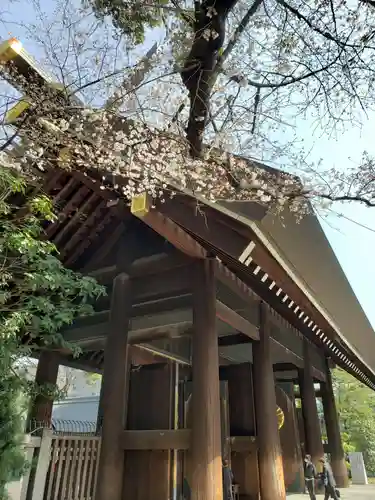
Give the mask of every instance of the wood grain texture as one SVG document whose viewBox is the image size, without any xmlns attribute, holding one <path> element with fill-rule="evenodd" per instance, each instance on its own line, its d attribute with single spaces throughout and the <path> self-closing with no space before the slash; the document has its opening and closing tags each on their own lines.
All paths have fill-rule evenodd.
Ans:
<svg viewBox="0 0 375 500">
<path fill-rule="evenodd" d="M 270 343 L 270 331 L 268 319 L 268 310 L 264 303 L 260 303 L 260 340 L 253 345 L 254 394 L 255 398 L 256 423 L 259 463 L 260 493 L 262 500 L 285 500 L 286 496 L 285 489 L 281 448 L 276 411 L 275 381 L 274 382 Z"/>
<path fill-rule="evenodd" d="M 324 452 L 319 418 L 318 414 L 312 369 L 310 358 L 310 349 L 309 342 L 304 338 L 304 347 L 303 351 L 304 357 L 304 369 L 299 371 L 299 381 L 301 402 L 305 433 L 305 453 L 310 454 L 313 462 L 319 470 L 319 459 L 324 456 Z"/>
<path fill-rule="evenodd" d="M 120 500 L 122 492 L 124 469 L 124 452 L 121 441 L 121 436 L 125 426 L 127 399 L 128 336 L 131 304 L 131 281 L 126 273 L 121 273 L 115 278 L 112 298 L 110 322 L 110 330 L 105 349 L 102 400 L 102 413 L 103 417 L 101 454 L 99 464 L 96 500 Z"/>
<path fill-rule="evenodd" d="M 222 483 L 220 400 L 219 377 L 219 362 L 218 343 L 215 322 L 216 310 L 215 261 L 208 259 L 197 263 L 194 270 L 193 299 L 193 322 L 194 326 L 193 339 L 193 350 L 192 373 L 193 378 L 192 401 L 192 438 L 191 461 L 192 470 L 191 481 L 191 500 L 223 500 Z"/>
<path fill-rule="evenodd" d="M 330 454 L 332 468 L 336 482 L 338 487 L 343 488 L 349 486 L 349 481 L 341 437 L 340 428 L 336 406 L 332 383 L 332 379 L 330 369 L 327 361 L 327 379 L 326 383 L 321 383 L 321 391 L 325 420 L 328 442 L 328 447 Z"/>
</svg>

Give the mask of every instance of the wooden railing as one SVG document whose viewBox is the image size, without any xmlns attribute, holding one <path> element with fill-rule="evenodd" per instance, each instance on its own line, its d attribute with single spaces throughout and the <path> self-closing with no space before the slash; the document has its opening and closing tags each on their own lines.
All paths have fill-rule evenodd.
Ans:
<svg viewBox="0 0 375 500">
<path fill-rule="evenodd" d="M 71 500 L 75 499 L 84 500 L 92 500 L 95 496 L 95 492 L 98 466 L 99 462 L 101 437 L 87 436 L 72 436 L 62 437 L 53 437 L 51 442 L 49 463 L 44 490 L 44 500 Z"/>
<path fill-rule="evenodd" d="M 25 452 L 26 458 L 31 467 L 19 482 L 15 482 L 7 485 L 11 500 L 94 500 L 100 452 L 101 437 L 91 436 L 54 435 L 53 430 L 44 429 L 40 437 L 32 437 L 28 434 L 25 438 Z"/>
</svg>

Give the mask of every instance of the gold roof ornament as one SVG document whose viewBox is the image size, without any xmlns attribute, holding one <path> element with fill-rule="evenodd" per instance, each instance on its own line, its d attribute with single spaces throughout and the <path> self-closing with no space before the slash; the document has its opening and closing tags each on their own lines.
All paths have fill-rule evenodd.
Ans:
<svg viewBox="0 0 375 500">
<path fill-rule="evenodd" d="M 5 41 L 0 44 L 0 64 L 4 64 L 9 62 L 14 59 L 21 54 L 22 48 L 22 43 L 14 37 L 9 40 Z"/>
<path fill-rule="evenodd" d="M 67 168 L 70 166 L 73 159 L 73 156 L 69 147 L 63 147 L 59 152 L 57 159 L 57 164 L 63 168 Z"/>
<path fill-rule="evenodd" d="M 135 216 L 139 218 L 141 218 L 147 215 L 147 214 L 150 210 L 151 206 L 151 202 L 150 197 L 147 192 L 144 192 L 138 195 L 134 196 L 133 197 L 131 203 L 131 213 Z"/>
<path fill-rule="evenodd" d="M 48 84 L 52 83 L 51 77 L 41 69 L 33 58 L 23 47 L 22 43 L 17 38 L 12 38 L 0 44 L 0 73 L 15 89 L 29 93 L 32 84 L 37 87 L 34 91 Z"/>
<path fill-rule="evenodd" d="M 31 105 L 31 101 L 26 97 L 28 96 L 24 96 L 23 98 L 18 101 L 16 105 L 9 109 L 5 115 L 4 121 L 5 125 L 11 125 L 16 123 L 21 117 L 25 116 L 25 112 L 29 109 Z"/>
<path fill-rule="evenodd" d="M 42 90 L 51 92 L 51 96 L 61 100 L 61 96 L 68 97 L 72 104 L 79 107 L 84 105 L 75 95 L 69 95 L 67 87 L 63 84 L 53 81 L 52 77 L 40 67 L 34 59 L 23 47 L 22 43 L 17 38 L 12 38 L 9 40 L 5 41 L 0 44 L 0 75 L 4 78 L 16 89 L 29 95 L 39 94 Z"/>
</svg>

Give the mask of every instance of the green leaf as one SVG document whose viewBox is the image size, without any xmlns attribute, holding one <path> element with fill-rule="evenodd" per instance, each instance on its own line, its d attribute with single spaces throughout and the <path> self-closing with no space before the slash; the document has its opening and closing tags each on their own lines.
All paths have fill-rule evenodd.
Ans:
<svg viewBox="0 0 375 500">
<path fill-rule="evenodd" d="M 0 168 L 0 316 L 0 500 L 5 496 L 5 484 L 20 477 L 24 471 L 25 465 L 24 454 L 20 446 L 23 435 L 23 416 L 29 400 L 40 390 L 52 391 L 51 387 L 37 388 L 27 377 L 27 373 L 18 369 L 21 360 L 26 356 L 31 356 L 41 348 L 50 346 L 63 348 L 71 351 L 74 356 L 80 355 L 79 348 L 64 341 L 60 332 L 65 326 L 71 324 L 79 315 L 93 313 L 92 303 L 106 291 L 91 278 L 87 278 L 63 267 L 59 260 L 55 245 L 43 239 L 43 222 L 54 220 L 53 205 L 48 197 L 41 195 L 27 199 L 26 180 L 8 169 Z M 27 207 L 29 211 L 25 216 L 19 217 L 17 208 L 11 202 L 16 194 L 24 200 L 23 206 Z M 29 343 L 23 342 L 26 337 Z"/>
</svg>

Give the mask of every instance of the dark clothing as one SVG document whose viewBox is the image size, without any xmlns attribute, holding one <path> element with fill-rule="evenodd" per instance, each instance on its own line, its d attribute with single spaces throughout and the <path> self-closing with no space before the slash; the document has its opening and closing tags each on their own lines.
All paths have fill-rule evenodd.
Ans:
<svg viewBox="0 0 375 500">
<path fill-rule="evenodd" d="M 226 500 L 233 500 L 232 488 L 233 480 L 233 474 L 231 470 L 228 466 L 224 466 L 223 469 L 223 499 Z"/>
<path fill-rule="evenodd" d="M 304 472 L 305 479 L 309 479 L 316 478 L 316 469 L 313 463 L 308 461 L 305 461 Z"/>
<path fill-rule="evenodd" d="M 306 461 L 305 459 L 304 469 L 305 485 L 310 497 L 310 500 L 316 500 L 315 491 L 315 487 L 316 469 L 314 465 L 311 461 Z"/>
<path fill-rule="evenodd" d="M 325 462 L 323 465 L 323 471 L 321 475 L 325 489 L 325 495 L 324 500 L 329 500 L 327 499 L 331 498 L 334 500 L 338 500 L 338 497 L 336 493 L 336 483 L 331 466 L 329 463 Z"/>
<path fill-rule="evenodd" d="M 331 466 L 329 463 L 325 462 L 323 466 L 322 478 L 324 486 L 330 486 L 334 488 L 336 487 L 336 484 Z"/>
<path fill-rule="evenodd" d="M 310 498 L 310 500 L 316 500 L 315 489 L 315 479 L 305 479 L 306 488 L 309 494 Z"/>
<path fill-rule="evenodd" d="M 326 486 L 325 487 L 325 493 L 324 500 L 328 500 L 330 498 L 334 500 L 339 500 L 339 497 L 337 496 L 335 487 L 331 486 L 332 485 L 328 485 Z"/>
</svg>

